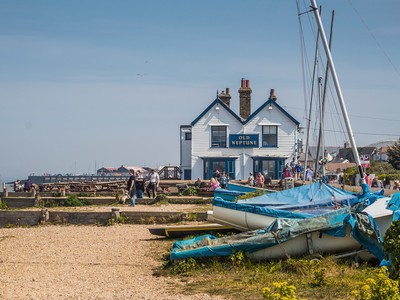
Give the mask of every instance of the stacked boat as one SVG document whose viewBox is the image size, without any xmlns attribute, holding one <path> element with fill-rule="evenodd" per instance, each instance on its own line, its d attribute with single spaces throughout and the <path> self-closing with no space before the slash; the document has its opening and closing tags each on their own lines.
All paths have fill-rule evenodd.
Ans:
<svg viewBox="0 0 400 300">
<path fill-rule="evenodd" d="M 274 193 L 272 199 L 285 199 L 285 195 L 293 195 L 287 201 L 297 200 L 298 204 L 283 204 L 277 201 L 278 205 L 266 205 L 266 200 L 272 195 L 256 197 L 245 202 L 240 200 L 234 203 L 220 199 L 214 199 L 214 214 L 217 210 L 218 220 L 222 223 L 246 231 L 235 235 L 219 238 L 209 235 L 205 235 L 189 240 L 175 242 L 171 255 L 171 259 L 180 259 L 190 257 L 215 256 L 223 256 L 230 255 L 236 251 L 246 252 L 250 258 L 257 260 L 286 258 L 319 253 L 321 254 L 351 252 L 362 253 L 364 258 L 376 257 L 383 260 L 382 238 L 393 219 L 393 210 L 386 207 L 400 207 L 400 192 L 392 197 L 384 197 L 381 192 L 374 194 L 370 193 L 368 187 L 364 185 L 364 192 L 360 194 L 354 194 L 338 190 L 321 183 L 316 183 L 309 186 L 304 186 L 287 191 Z M 323 196 L 316 201 L 315 195 L 323 195 L 329 191 L 335 195 L 334 201 L 322 201 Z M 299 201 L 300 196 L 306 195 L 305 190 L 313 194 L 313 201 Z M 219 211 L 222 206 L 223 214 Z"/>
</svg>

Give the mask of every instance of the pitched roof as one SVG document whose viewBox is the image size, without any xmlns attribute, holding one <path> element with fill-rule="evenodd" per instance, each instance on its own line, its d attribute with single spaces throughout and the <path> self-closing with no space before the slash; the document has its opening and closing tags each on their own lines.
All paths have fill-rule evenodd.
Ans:
<svg viewBox="0 0 400 300">
<path fill-rule="evenodd" d="M 116 171 L 117 169 L 118 168 L 110 167 L 101 167 L 103 168 L 99 168 L 97 171 L 103 170 L 112 171 Z"/>
<path fill-rule="evenodd" d="M 217 98 L 198 116 L 192 123 L 191 121 L 191 126 L 193 126 L 210 110 L 216 105 L 218 105 L 224 109 L 226 110 L 241 123 L 243 123 L 241 118 L 236 114 L 223 102 L 218 98 Z"/>
<path fill-rule="evenodd" d="M 268 100 L 255 111 L 245 120 L 244 120 L 234 112 L 231 109 L 231 108 L 218 98 L 217 98 L 195 119 L 192 123 L 191 121 L 191 126 L 193 126 L 210 110 L 216 105 L 218 105 L 222 107 L 228 111 L 231 115 L 241 123 L 244 124 L 248 123 L 248 122 L 267 106 L 270 105 L 275 107 L 279 110 L 285 115 L 294 123 L 298 126 L 301 123 L 294 118 L 284 109 L 278 104 L 276 100 L 271 99 L 271 98 Z"/>
<path fill-rule="evenodd" d="M 144 169 L 143 167 L 137 166 L 129 166 L 123 165 L 119 168 L 117 169 L 119 170 L 123 169 L 121 168 L 128 170 L 128 171 L 132 169 L 136 171 L 137 170 L 143 171 Z"/>
<path fill-rule="evenodd" d="M 326 164 L 326 169 L 327 171 L 331 171 L 336 172 L 337 169 L 341 169 L 341 170 L 356 166 L 356 163 L 351 163 L 349 162 L 345 163 L 341 163 L 331 162 Z"/>
<path fill-rule="evenodd" d="M 340 148 L 339 151 L 338 157 L 341 158 L 346 159 L 350 162 L 354 162 L 355 160 L 353 154 L 353 152 L 351 148 Z M 376 148 L 374 147 L 357 147 L 357 148 L 359 155 L 372 155 Z"/>
<path fill-rule="evenodd" d="M 246 124 L 262 110 L 267 106 L 270 105 L 275 107 L 278 109 L 285 115 L 294 123 L 297 125 L 301 124 L 295 119 L 284 109 L 278 104 L 277 105 L 277 101 L 270 98 L 269 100 L 268 100 L 255 111 L 242 123 L 245 124 Z"/>
</svg>

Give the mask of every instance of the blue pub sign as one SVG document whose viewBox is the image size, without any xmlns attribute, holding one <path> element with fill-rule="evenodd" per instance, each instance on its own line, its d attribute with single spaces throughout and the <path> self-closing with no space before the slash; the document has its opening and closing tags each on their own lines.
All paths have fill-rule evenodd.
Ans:
<svg viewBox="0 0 400 300">
<path fill-rule="evenodd" d="M 259 135 L 257 134 L 230 134 L 229 137 L 229 147 L 232 148 L 259 148 Z"/>
</svg>

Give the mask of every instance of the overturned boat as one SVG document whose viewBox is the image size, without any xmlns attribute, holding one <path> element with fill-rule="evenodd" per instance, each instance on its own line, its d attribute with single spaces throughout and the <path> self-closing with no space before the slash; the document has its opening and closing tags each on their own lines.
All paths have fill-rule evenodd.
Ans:
<svg viewBox="0 0 400 300">
<path fill-rule="evenodd" d="M 341 208 L 309 219 L 287 218 L 278 218 L 267 228 L 244 232 L 236 235 L 219 238 L 210 235 L 206 235 L 189 240 L 175 242 L 170 256 L 171 260 L 193 257 L 218 256 L 228 256 L 237 251 L 241 251 L 247 254 L 251 259 L 258 260 L 278 259 L 305 255 L 339 253 L 351 251 L 365 251 L 364 258 L 377 257 L 379 261 L 383 259 L 382 238 L 393 220 L 394 210 L 398 210 L 400 206 L 400 192 L 391 197 L 385 197 L 379 198 L 366 208 L 360 211 L 360 207 L 355 207 L 350 211 L 346 208 Z"/>
</svg>

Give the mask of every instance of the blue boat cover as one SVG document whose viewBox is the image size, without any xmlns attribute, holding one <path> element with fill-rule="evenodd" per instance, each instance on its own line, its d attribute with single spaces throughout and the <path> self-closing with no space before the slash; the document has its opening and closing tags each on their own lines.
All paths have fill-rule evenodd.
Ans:
<svg viewBox="0 0 400 300">
<path fill-rule="evenodd" d="M 396 221 L 400 219 L 400 192 L 396 192 L 391 198 L 387 206 L 387 209 L 394 211 L 394 213 L 393 220 Z"/>
<path fill-rule="evenodd" d="M 238 197 L 246 194 L 246 192 L 242 191 L 238 191 L 225 189 L 221 188 L 216 188 L 218 189 L 214 190 L 214 198 L 217 197 L 221 198 L 228 201 L 233 201 L 237 199 Z"/>
<path fill-rule="evenodd" d="M 381 240 L 374 220 L 366 214 L 359 213 L 353 214 L 348 211 L 348 209 L 343 208 L 335 210 L 320 216 L 309 219 L 279 218 L 266 229 L 261 229 L 219 238 L 211 235 L 204 235 L 188 240 L 176 241 L 173 246 L 170 256 L 171 260 L 193 257 L 228 256 L 237 251 L 249 253 L 270 247 L 289 240 L 306 233 L 315 231 L 319 231 L 324 234 L 341 237 L 345 236 L 346 232 L 346 225 L 350 225 L 352 229 L 352 236 L 379 259 L 383 259 L 383 252 L 381 244 Z"/>
<path fill-rule="evenodd" d="M 227 185 L 227 189 L 233 191 L 243 192 L 247 193 L 250 192 L 254 192 L 259 189 L 258 188 L 246 185 L 237 184 L 229 182 Z"/>
<path fill-rule="evenodd" d="M 276 218 L 291 218 L 306 219 L 311 218 L 325 214 L 333 209 L 343 206 L 352 206 L 359 203 L 359 211 L 374 202 L 383 195 L 383 189 L 374 193 L 370 193 L 369 187 L 365 184 L 362 186 L 363 190 L 363 194 L 354 194 L 331 186 L 323 183 L 315 183 L 299 187 L 243 200 L 237 200 L 237 202 L 219 197 L 215 195 L 213 201 L 213 206 L 223 207 L 233 210 L 268 216 Z M 288 204 L 280 204 L 285 202 Z"/>
<path fill-rule="evenodd" d="M 357 196 L 349 192 L 329 185 L 321 182 L 317 182 L 310 184 L 301 186 L 279 192 L 267 194 L 252 198 L 237 201 L 238 203 L 242 203 L 261 206 L 281 206 L 288 205 L 292 206 L 308 204 L 314 204 L 332 202 L 332 203 L 341 202 L 344 200 L 353 201 L 357 201 Z"/>
<path fill-rule="evenodd" d="M 363 185 L 363 194 L 356 195 L 333 188 L 325 184 L 317 183 L 310 190 L 303 187 L 289 190 L 285 193 L 288 198 L 290 194 L 295 199 L 293 204 L 303 201 L 314 208 L 309 210 L 297 203 L 297 207 L 303 207 L 293 211 L 275 208 L 280 207 L 286 207 L 290 205 L 278 205 L 271 207 L 228 202 L 217 198 L 213 200 L 213 205 L 224 206 L 234 209 L 259 214 L 263 214 L 276 217 L 276 219 L 268 228 L 250 231 L 226 237 L 219 238 L 209 235 L 202 236 L 189 240 L 175 242 L 170 256 L 171 260 L 192 257 L 215 256 L 230 256 L 234 251 L 252 252 L 273 246 L 278 243 L 282 243 L 302 234 L 317 231 L 334 236 L 344 236 L 347 225 L 351 226 L 351 233 L 354 239 L 358 241 L 366 249 L 380 260 L 384 258 L 382 246 L 382 239 L 374 219 L 369 215 L 360 211 L 382 196 L 382 190 L 371 194 L 367 185 Z M 327 209 L 315 208 L 315 203 L 322 203 L 321 199 L 310 205 L 306 195 L 325 194 L 322 198 L 328 203 L 332 196 L 336 201 L 343 200 L 356 203 L 352 208 Z M 400 212 L 400 193 L 396 193 L 387 206 L 396 213 Z M 276 202 L 284 202 L 283 197 L 277 197 Z M 300 196 L 296 198 L 295 190 L 300 190 Z M 284 192 L 278 192 L 267 196 L 273 196 Z M 321 193 L 318 189 L 326 191 Z M 272 203 L 269 199 L 266 203 Z"/>
<path fill-rule="evenodd" d="M 326 213 L 327 211 L 323 209 L 311 209 L 307 210 L 304 208 L 298 211 L 290 210 L 278 209 L 281 207 L 272 207 L 252 205 L 237 203 L 225 200 L 216 196 L 213 200 L 213 206 L 223 207 L 238 211 L 242 211 L 255 214 L 268 216 L 277 218 L 281 217 L 282 218 L 294 218 L 303 219 L 315 217 L 316 215 L 320 215 Z M 331 208 L 329 211 L 333 210 Z"/>
</svg>

